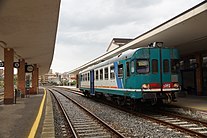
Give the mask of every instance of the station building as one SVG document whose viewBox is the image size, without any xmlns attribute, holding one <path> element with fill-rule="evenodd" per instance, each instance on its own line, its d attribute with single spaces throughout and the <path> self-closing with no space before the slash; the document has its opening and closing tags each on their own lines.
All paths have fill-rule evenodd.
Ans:
<svg viewBox="0 0 207 138">
<path fill-rule="evenodd" d="M 150 30 L 139 36 L 133 39 L 129 39 L 113 38 L 107 50 L 107 52 L 99 57 L 69 72 L 72 74 L 76 74 L 78 79 L 78 72 L 90 66 L 113 57 L 117 55 L 122 52 L 126 51 L 128 49 L 132 49 L 140 47 L 145 47 L 149 44 L 153 42 L 164 42 L 164 45 L 168 47 L 177 48 L 179 51 L 181 58 L 180 63 L 180 67 L 182 82 L 182 91 L 186 91 L 188 94 L 202 96 L 207 96 L 207 26 L 206 28 L 207 22 L 207 1 L 204 1 L 199 4 L 186 11 L 167 21 Z M 122 42 L 121 44 L 118 42 Z"/>
</svg>

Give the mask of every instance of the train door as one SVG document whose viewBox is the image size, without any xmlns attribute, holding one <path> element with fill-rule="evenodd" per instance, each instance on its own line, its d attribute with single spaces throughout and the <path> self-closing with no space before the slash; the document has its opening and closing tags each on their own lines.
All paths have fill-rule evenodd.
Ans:
<svg viewBox="0 0 207 138">
<path fill-rule="evenodd" d="M 126 89 L 128 85 L 127 86 L 128 82 L 128 78 L 130 77 L 130 63 L 128 60 L 125 65 L 124 79 L 124 83 L 123 83 L 125 87 Z"/>
<path fill-rule="evenodd" d="M 162 85 L 166 83 L 164 82 L 171 82 L 171 78 L 170 65 L 171 58 L 169 57 L 171 56 L 170 51 L 172 49 L 158 48 L 152 48 L 150 52 L 151 71 L 152 75 L 151 80 L 152 82 L 157 83 L 160 85 L 158 86 L 164 86 Z M 163 87 L 161 87 L 162 90 Z M 169 84 L 165 84 L 167 85 Z M 169 86 L 165 86 L 167 87 Z"/>
<path fill-rule="evenodd" d="M 90 73 L 90 95 L 95 95 L 94 84 L 94 70 L 91 70 Z"/>
<path fill-rule="evenodd" d="M 133 86 L 137 85 L 132 83 L 132 82 L 136 82 L 137 81 L 132 81 L 134 75 L 134 71 L 133 72 L 132 74 L 131 68 L 133 68 L 133 71 L 134 69 L 134 61 L 127 60 L 125 66 L 124 81 L 123 85 L 124 83 L 124 88 L 135 88 Z"/>
<path fill-rule="evenodd" d="M 168 82 L 171 82 L 171 67 L 170 69 L 171 65 L 170 67 L 171 61 L 171 50 L 173 49 L 166 48 L 162 48 L 160 49 L 161 55 L 161 62 L 162 66 L 161 77 L 162 75 L 161 82 L 162 85 L 165 89 L 165 87 L 168 88 L 170 87 L 170 83 Z M 178 81 L 177 78 L 178 80 L 178 76 L 175 76 L 173 77 L 176 82 Z"/>
<path fill-rule="evenodd" d="M 161 85 L 161 75 L 162 77 L 161 71 L 162 73 L 161 69 L 162 71 L 161 65 L 162 65 L 160 61 L 161 60 L 160 49 L 161 48 L 154 48 L 150 49 L 150 56 L 151 72 L 151 77 L 150 79 L 152 83 L 159 84 L 160 87 Z"/>
<path fill-rule="evenodd" d="M 114 62 L 114 68 L 116 81 L 118 88 L 123 88 L 123 84 L 124 70 L 124 63 L 120 61 L 118 64 L 118 62 Z"/>
</svg>

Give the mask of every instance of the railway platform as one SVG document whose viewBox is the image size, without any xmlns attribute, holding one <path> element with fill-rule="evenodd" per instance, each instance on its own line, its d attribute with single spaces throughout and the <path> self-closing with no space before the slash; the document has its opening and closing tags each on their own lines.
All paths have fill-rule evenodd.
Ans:
<svg viewBox="0 0 207 138">
<path fill-rule="evenodd" d="M 196 110 L 204 111 L 207 112 L 207 96 L 197 96 L 191 95 L 187 95 L 184 97 L 177 97 L 177 102 L 170 103 L 172 104 L 179 107 L 183 107 L 190 108 Z"/>
<path fill-rule="evenodd" d="M 171 108 L 172 107 L 175 106 L 174 111 L 178 113 L 189 115 L 202 119 L 207 120 L 207 96 L 197 96 L 191 95 L 187 95 L 183 97 L 177 97 L 177 102 L 170 103 Z"/>
<path fill-rule="evenodd" d="M 34 134 L 36 134 L 35 137 L 41 137 L 44 119 L 45 117 L 40 114 L 40 106 L 45 105 L 43 101 L 44 97 L 46 97 L 43 89 L 39 89 L 39 93 L 35 95 L 30 95 L 26 97 L 28 98 L 22 98 L 18 97 L 15 104 L 8 105 L 0 104 L 0 119 L 1 123 L 0 128 L 0 137 L 3 138 L 20 138 L 33 137 Z M 45 108 L 42 108 L 43 113 L 45 112 Z M 38 117 L 39 119 L 39 123 L 37 123 Z"/>
</svg>

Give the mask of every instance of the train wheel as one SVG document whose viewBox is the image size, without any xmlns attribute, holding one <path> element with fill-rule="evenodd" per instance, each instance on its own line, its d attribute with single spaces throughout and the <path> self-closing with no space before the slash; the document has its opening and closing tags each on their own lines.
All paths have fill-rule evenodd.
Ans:
<svg viewBox="0 0 207 138">
<path fill-rule="evenodd" d="M 144 105 L 142 101 L 140 100 L 142 99 L 134 99 L 135 101 L 134 111 L 142 112 Z"/>
<path fill-rule="evenodd" d="M 164 104 L 163 99 L 158 99 L 157 101 L 157 105 L 163 105 Z"/>
<path fill-rule="evenodd" d="M 102 93 L 95 92 L 95 98 L 99 99 L 103 99 L 104 97 Z"/>
<path fill-rule="evenodd" d="M 130 108 L 131 106 L 131 110 L 136 111 L 139 109 L 138 103 L 139 103 L 137 99 L 131 99 L 130 102 L 131 100 Z"/>
<path fill-rule="evenodd" d="M 117 97 L 116 100 L 117 105 L 123 106 L 125 103 L 125 102 L 124 98 L 121 97 Z"/>
<path fill-rule="evenodd" d="M 88 97 L 87 96 L 87 92 L 85 91 L 83 91 L 84 96 Z"/>
<path fill-rule="evenodd" d="M 90 95 L 89 91 L 86 91 L 86 96 L 89 97 L 90 97 Z"/>
</svg>

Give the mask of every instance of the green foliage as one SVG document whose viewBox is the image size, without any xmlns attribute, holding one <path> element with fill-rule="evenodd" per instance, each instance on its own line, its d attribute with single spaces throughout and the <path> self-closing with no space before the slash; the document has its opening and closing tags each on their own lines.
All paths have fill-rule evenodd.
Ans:
<svg viewBox="0 0 207 138">
<path fill-rule="evenodd" d="M 74 85 L 76 85 L 76 81 L 75 81 L 71 82 L 72 87 Z"/>
</svg>

